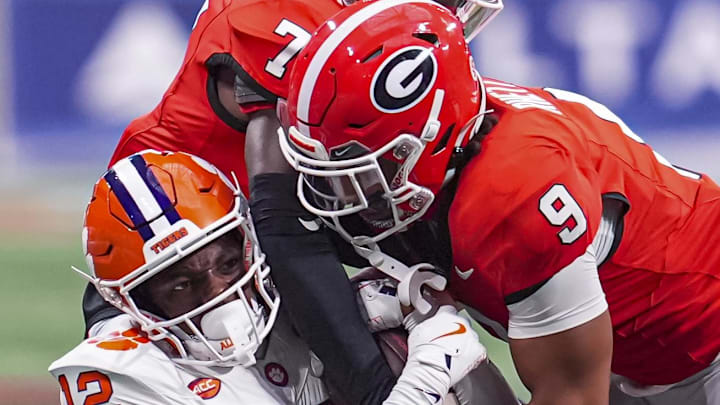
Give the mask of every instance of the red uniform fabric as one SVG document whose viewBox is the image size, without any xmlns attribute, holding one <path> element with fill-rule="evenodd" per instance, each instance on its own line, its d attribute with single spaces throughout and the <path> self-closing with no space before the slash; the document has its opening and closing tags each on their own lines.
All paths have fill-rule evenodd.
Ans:
<svg viewBox="0 0 720 405">
<path fill-rule="evenodd" d="M 617 117 L 598 104 L 562 101 L 543 89 L 524 88 L 487 79 L 488 104 L 499 116 L 499 123 L 483 142 L 482 152 L 463 169 L 449 217 L 454 263 L 460 271 L 475 270 L 465 281 L 454 271 L 449 286 L 456 297 L 507 328 L 509 315 L 506 304 L 518 293 L 548 279 L 585 252 L 598 228 L 602 212 L 602 195 L 613 194 L 628 201 L 630 208 L 624 218 L 624 230 L 618 250 L 599 269 L 600 280 L 608 302 L 614 330 L 613 371 L 643 384 L 667 384 L 677 382 L 707 367 L 720 352 L 720 220 L 720 187 L 705 175 L 701 177 L 669 166 L 634 134 L 617 123 Z M 575 216 L 561 216 L 562 223 L 553 225 L 541 208 L 540 198 L 558 184 L 563 185 L 580 208 L 586 220 L 586 231 L 570 243 L 563 243 L 560 232 L 580 226 Z M 554 210 L 562 209 L 562 202 L 555 201 Z M 556 91 L 559 98 L 568 97 Z"/>
<path fill-rule="evenodd" d="M 263 108 L 272 108 L 277 97 L 286 98 L 288 86 L 288 74 L 279 78 L 264 70 L 268 61 L 276 59 L 296 38 L 292 33 L 281 35 L 274 32 L 284 19 L 310 33 L 341 7 L 333 0 L 307 2 L 300 0 L 210 0 L 207 9 L 202 11 L 192 32 L 182 66 L 157 107 L 150 113 L 136 119 L 126 128 L 110 161 L 110 165 L 125 157 L 148 148 L 192 153 L 211 162 L 228 175 L 234 171 L 244 193 L 248 195 L 248 182 L 244 156 L 245 123 L 232 118 L 219 104 L 210 70 L 220 65 L 227 65 L 249 86 L 268 101 Z M 259 103 L 253 103 L 246 108 L 246 112 L 258 111 Z M 293 62 L 291 57 L 284 65 L 288 70 Z"/>
</svg>

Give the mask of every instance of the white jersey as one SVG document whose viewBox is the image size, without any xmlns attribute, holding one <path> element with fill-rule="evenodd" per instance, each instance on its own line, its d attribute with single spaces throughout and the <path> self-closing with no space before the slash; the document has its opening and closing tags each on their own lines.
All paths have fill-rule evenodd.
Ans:
<svg viewBox="0 0 720 405">
<path fill-rule="evenodd" d="M 100 327 L 93 330 L 95 336 L 84 341 L 50 366 L 49 370 L 57 379 L 61 387 L 60 403 L 64 405 L 95 404 L 234 404 L 290 404 L 315 405 L 327 401 L 329 396 L 319 377 L 322 373 L 322 364 L 311 353 L 305 344 L 292 332 L 286 318 L 280 316 L 267 340 L 267 346 L 264 353 L 259 353 L 257 364 L 251 368 L 238 367 L 231 368 L 183 366 L 173 362 L 163 349 L 139 333 L 137 327 L 128 315 L 121 315 L 103 323 Z"/>
</svg>

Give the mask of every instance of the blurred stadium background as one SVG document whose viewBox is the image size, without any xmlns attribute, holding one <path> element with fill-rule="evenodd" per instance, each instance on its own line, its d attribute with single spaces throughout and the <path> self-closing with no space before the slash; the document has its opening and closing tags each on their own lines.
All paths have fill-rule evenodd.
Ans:
<svg viewBox="0 0 720 405">
<path fill-rule="evenodd" d="M 0 270 L 4 280 L 0 281 L 0 405 L 58 403 L 57 391 L 45 368 L 82 338 L 82 320 L 79 303 L 84 283 L 69 270 L 70 264 L 82 265 L 80 233 L 83 210 L 94 180 L 101 174 L 123 128 L 131 119 L 152 109 L 179 67 L 191 25 L 203 0 L 0 0 Z M 526 84 L 576 90 L 609 106 L 672 163 L 720 177 L 720 2 L 716 0 L 506 0 L 506 9 L 472 45 L 481 74 Z M 489 343 L 503 368 L 512 369 L 501 344 Z"/>
</svg>

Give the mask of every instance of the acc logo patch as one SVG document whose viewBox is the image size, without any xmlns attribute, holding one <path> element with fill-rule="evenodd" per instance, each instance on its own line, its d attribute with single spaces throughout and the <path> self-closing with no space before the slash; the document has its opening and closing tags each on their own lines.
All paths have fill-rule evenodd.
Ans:
<svg viewBox="0 0 720 405">
<path fill-rule="evenodd" d="M 277 363 L 271 362 L 266 365 L 264 369 L 266 378 L 273 384 L 277 386 L 283 387 L 288 384 L 289 377 L 287 372 L 283 366 Z"/>
<path fill-rule="evenodd" d="M 370 97 L 373 104 L 378 110 L 388 113 L 397 113 L 405 111 L 422 101 L 432 88 L 437 76 L 437 62 L 430 48 L 425 48 L 418 46 L 409 46 L 397 51 L 388 57 L 380 66 L 373 77 L 370 90 Z"/>
<path fill-rule="evenodd" d="M 194 393 L 199 396 L 204 400 L 210 399 L 215 397 L 219 392 L 221 388 L 221 381 L 217 379 L 211 378 L 197 378 L 188 384 L 188 388 Z"/>
<path fill-rule="evenodd" d="M 107 350 L 124 351 L 136 349 L 140 345 L 151 341 L 136 328 L 132 328 L 121 332 L 114 331 L 108 335 L 87 340 L 87 344 L 94 344 L 99 348 Z"/>
</svg>

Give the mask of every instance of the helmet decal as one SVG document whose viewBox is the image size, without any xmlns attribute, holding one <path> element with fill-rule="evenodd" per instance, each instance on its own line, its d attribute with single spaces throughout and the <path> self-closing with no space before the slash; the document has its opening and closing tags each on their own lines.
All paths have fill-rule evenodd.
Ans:
<svg viewBox="0 0 720 405">
<path fill-rule="evenodd" d="M 138 230 L 144 241 L 149 241 L 154 235 L 178 221 L 180 217 L 166 193 L 153 173 L 147 166 L 145 159 L 140 155 L 135 155 L 127 159 L 120 161 L 107 172 L 104 177 L 117 197 L 122 207 L 132 222 L 132 226 Z M 165 215 L 165 221 L 159 218 L 155 219 L 161 215 Z"/>
<path fill-rule="evenodd" d="M 360 10 L 338 26 L 317 51 L 313 57 L 302 79 L 299 91 L 297 117 L 301 122 L 309 122 L 309 112 L 312 94 L 314 93 L 315 84 L 322 69 L 330 56 L 340 44 L 344 40 L 365 21 L 382 12 L 397 5 L 411 3 L 418 3 L 433 4 L 432 0 L 387 0 L 389 1 L 371 3 L 366 7 Z M 300 125 L 299 128 L 303 132 L 304 126 Z"/>
<path fill-rule="evenodd" d="M 425 48 L 418 46 L 410 46 L 397 51 L 381 64 L 373 78 L 370 90 L 370 96 L 374 106 L 380 111 L 388 113 L 398 113 L 408 110 L 424 99 L 434 85 L 437 74 L 437 62 L 430 48 Z"/>
<path fill-rule="evenodd" d="M 270 270 L 257 243 L 246 200 L 237 186 L 230 183 L 224 175 L 208 162 L 188 154 L 147 150 L 118 161 L 96 184 L 85 214 L 85 222 L 82 233 L 83 249 L 92 276 L 75 269 L 93 284 L 104 299 L 130 316 L 151 341 L 165 340 L 172 346 L 171 359 L 177 363 L 208 366 L 222 366 L 249 365 L 255 362 L 255 352 L 272 328 L 278 312 L 280 299 L 270 278 Z M 214 243 L 241 243 L 242 265 L 236 266 L 237 277 L 227 281 L 227 287 L 204 295 L 198 302 L 191 302 L 175 314 L 153 313 L 166 309 L 145 307 L 133 295 L 137 288 L 148 285 L 156 275 L 169 269 L 181 260 L 209 247 Z M 230 232 L 242 234 L 242 240 L 236 237 L 220 242 Z"/>
</svg>

